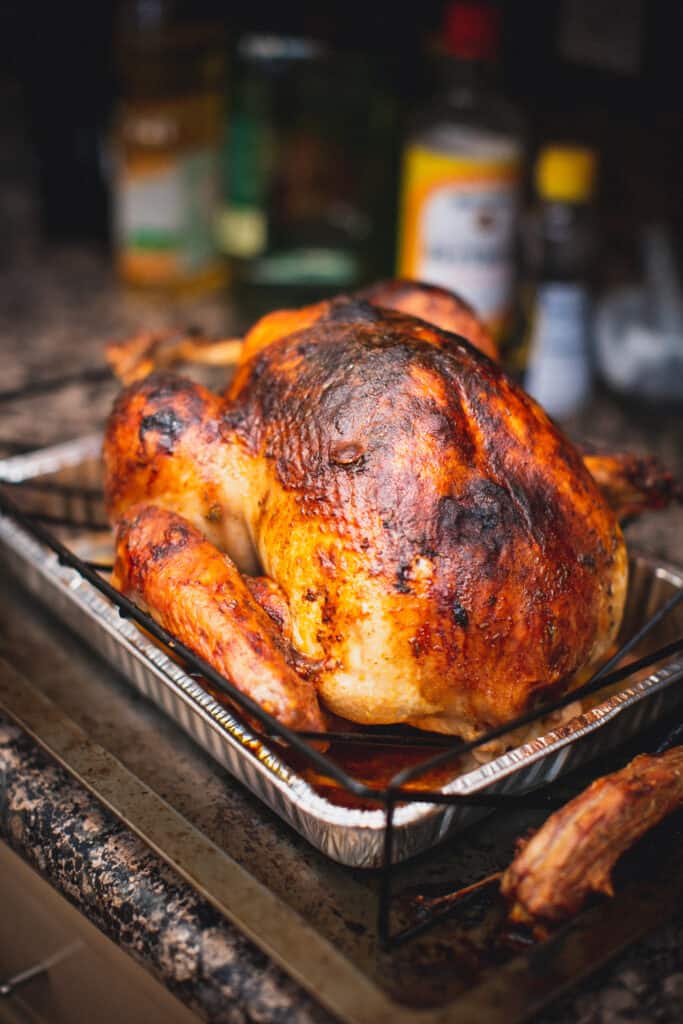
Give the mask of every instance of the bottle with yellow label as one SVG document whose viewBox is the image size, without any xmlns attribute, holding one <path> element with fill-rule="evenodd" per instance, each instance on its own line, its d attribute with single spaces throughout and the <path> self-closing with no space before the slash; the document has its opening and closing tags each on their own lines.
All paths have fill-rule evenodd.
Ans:
<svg viewBox="0 0 683 1024">
<path fill-rule="evenodd" d="M 523 153 L 521 122 L 515 110 L 496 92 L 495 68 L 499 42 L 498 9 L 488 3 L 457 0 L 446 8 L 444 40 L 444 82 L 439 100 L 420 117 L 403 153 L 398 269 L 399 275 L 454 289 L 477 310 L 500 340 L 505 337 L 513 313 L 515 266 Z"/>
</svg>

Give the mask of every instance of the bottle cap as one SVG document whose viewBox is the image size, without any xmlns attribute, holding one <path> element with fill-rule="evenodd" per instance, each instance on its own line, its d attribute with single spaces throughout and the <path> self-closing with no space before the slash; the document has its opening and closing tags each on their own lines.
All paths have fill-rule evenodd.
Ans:
<svg viewBox="0 0 683 1024">
<path fill-rule="evenodd" d="M 588 147 L 552 145 L 542 148 L 536 163 L 535 178 L 537 191 L 542 198 L 562 202 L 586 202 L 591 198 L 594 192 L 597 167 L 597 154 Z"/>
<path fill-rule="evenodd" d="M 455 0 L 446 7 L 444 19 L 444 44 L 449 55 L 469 60 L 493 60 L 498 56 L 500 33 L 500 21 L 498 8 L 489 3 L 472 0 Z"/>
</svg>

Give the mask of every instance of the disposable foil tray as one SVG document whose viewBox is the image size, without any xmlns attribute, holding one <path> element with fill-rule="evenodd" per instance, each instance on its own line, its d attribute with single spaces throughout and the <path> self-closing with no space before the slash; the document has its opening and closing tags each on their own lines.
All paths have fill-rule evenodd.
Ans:
<svg viewBox="0 0 683 1024">
<path fill-rule="evenodd" d="M 116 608 L 74 570 L 61 566 L 55 554 L 41 545 L 9 516 L 0 515 L 0 554 L 25 587 L 128 679 L 139 692 L 159 706 L 211 756 L 323 853 L 341 863 L 359 868 L 381 865 L 385 810 L 343 806 L 312 785 L 275 746 L 262 740 L 131 622 L 121 618 Z M 577 713 L 573 718 L 482 764 L 462 769 L 440 785 L 441 792 L 471 794 L 494 789 L 497 793 L 520 794 L 546 784 L 643 729 L 668 712 L 683 695 L 683 656 L 674 656 L 644 678 L 629 679 L 627 685 Z M 28 486 L 12 489 L 23 495 L 35 487 L 31 505 L 56 524 L 66 517 L 87 523 L 104 518 L 100 496 L 100 437 L 92 435 L 76 441 L 0 461 L 0 479 Z M 444 806 L 414 803 L 396 808 L 393 859 L 399 862 L 426 850 L 483 814 L 481 808 L 466 804 Z M 633 553 L 623 636 L 632 635 L 683 583 L 683 569 Z M 82 557 L 96 561 L 111 558 L 111 537 L 86 525 L 79 531 L 69 530 L 68 545 Z M 650 649 L 683 634 L 683 606 L 679 605 L 648 641 Z"/>
</svg>

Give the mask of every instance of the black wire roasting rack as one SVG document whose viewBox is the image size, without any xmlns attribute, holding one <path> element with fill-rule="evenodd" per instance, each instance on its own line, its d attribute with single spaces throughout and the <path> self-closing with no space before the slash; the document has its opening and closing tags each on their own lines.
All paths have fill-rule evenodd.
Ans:
<svg viewBox="0 0 683 1024">
<path fill-rule="evenodd" d="M 493 792 L 471 793 L 446 793 L 420 784 L 426 775 L 482 747 L 629 678 L 683 650 L 683 636 L 625 665 L 621 664 L 683 600 L 683 588 L 678 589 L 590 679 L 581 686 L 467 742 L 431 734 L 413 735 L 390 729 L 319 733 L 294 731 L 280 723 L 234 684 L 112 586 L 105 576 L 113 567 L 107 562 L 82 560 L 53 529 L 109 531 L 109 526 L 96 512 L 102 496 L 98 489 L 44 481 L 13 482 L 0 478 L 0 513 L 10 517 L 32 537 L 55 554 L 60 564 L 74 570 L 117 608 L 120 616 L 133 620 L 175 657 L 182 659 L 189 674 L 204 679 L 252 722 L 257 722 L 263 739 L 289 747 L 317 772 L 338 784 L 346 793 L 381 806 L 385 814 L 382 861 L 379 874 L 377 930 L 379 941 L 387 949 L 403 944 L 431 928 L 453 912 L 455 901 L 439 900 L 416 922 L 392 931 L 392 905 L 396 808 L 403 804 L 418 803 L 440 806 L 468 804 L 486 808 L 552 808 L 554 799 L 542 791 L 514 795 Z M 322 740 L 346 744 L 400 748 L 413 747 L 431 751 L 420 762 L 396 772 L 384 786 L 371 786 L 356 778 L 315 745 Z M 55 515 L 33 507 L 26 509 L 15 500 L 19 490 L 23 496 L 30 490 L 38 495 L 59 494 L 68 508 L 78 505 L 80 515 Z M 21 397 L 21 390 L 10 392 L 12 401 Z"/>
</svg>

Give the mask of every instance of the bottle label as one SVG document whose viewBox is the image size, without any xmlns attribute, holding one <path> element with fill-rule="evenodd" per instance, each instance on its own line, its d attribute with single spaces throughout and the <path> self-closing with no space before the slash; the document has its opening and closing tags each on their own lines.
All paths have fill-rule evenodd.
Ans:
<svg viewBox="0 0 683 1024">
<path fill-rule="evenodd" d="M 213 235 L 217 185 L 217 153 L 208 147 L 173 156 L 122 161 L 119 169 L 115 227 L 118 241 L 120 262 L 125 276 L 140 283 L 161 284 L 177 281 L 205 270 L 214 260 L 216 250 Z"/>
<path fill-rule="evenodd" d="M 588 397 L 591 384 L 591 372 L 589 342 L 589 303 L 587 290 L 584 285 L 573 283 L 549 283 L 538 286 L 530 343 L 528 367 L 525 379 L 526 390 L 553 416 L 563 417 L 573 414 Z"/>
<path fill-rule="evenodd" d="M 501 331 L 510 313 L 513 279 L 515 234 L 519 196 L 520 162 L 517 157 L 482 159 L 441 154 L 415 144 L 407 148 L 404 165 L 399 270 L 400 275 L 451 289 L 471 304 L 495 333 Z"/>
<path fill-rule="evenodd" d="M 353 252 L 332 248 L 299 247 L 281 251 L 276 251 L 254 261 L 247 276 L 250 283 L 262 285 L 316 285 L 334 287 L 349 287 L 357 283 L 359 275 L 359 266 L 357 257 Z"/>
<path fill-rule="evenodd" d="M 266 251 L 268 240 L 268 228 L 267 209 L 269 169 L 273 165 L 272 144 L 268 122 L 241 110 L 232 114 L 229 131 L 222 150 L 223 204 L 217 223 L 217 238 L 219 246 L 225 254 L 242 259 L 251 259 Z"/>
</svg>

